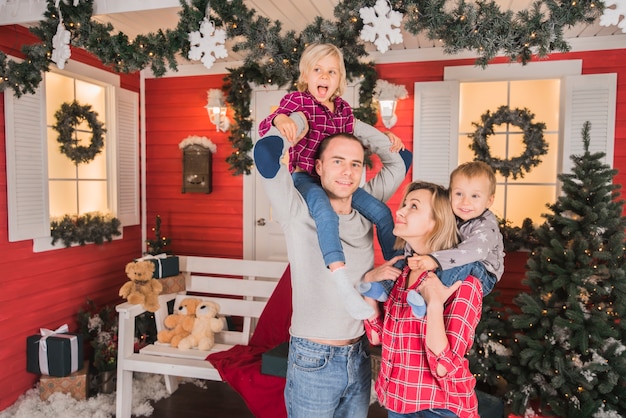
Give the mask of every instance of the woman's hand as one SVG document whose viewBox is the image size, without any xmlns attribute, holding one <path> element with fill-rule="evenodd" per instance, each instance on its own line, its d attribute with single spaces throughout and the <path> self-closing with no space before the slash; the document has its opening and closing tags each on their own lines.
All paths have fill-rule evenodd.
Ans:
<svg viewBox="0 0 626 418">
<path fill-rule="evenodd" d="M 418 287 L 419 292 L 422 295 L 428 306 L 433 305 L 437 305 L 442 307 L 449 297 L 456 292 L 462 283 L 460 280 L 454 283 L 449 287 L 445 286 L 435 274 L 429 271 Z"/>
<path fill-rule="evenodd" d="M 394 257 L 390 260 L 366 273 L 363 278 L 363 282 L 372 282 L 386 280 L 391 280 L 395 281 L 402 272 L 401 270 L 392 265 L 404 257 L 400 255 Z"/>
</svg>

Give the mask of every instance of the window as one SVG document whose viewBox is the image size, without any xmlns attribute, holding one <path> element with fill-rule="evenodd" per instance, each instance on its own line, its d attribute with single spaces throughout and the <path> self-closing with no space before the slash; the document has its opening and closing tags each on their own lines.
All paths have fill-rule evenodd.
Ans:
<svg viewBox="0 0 626 418">
<path fill-rule="evenodd" d="M 567 61 L 532 63 L 525 66 L 512 64 L 492 65 L 485 69 L 465 66 L 445 68 L 445 82 L 415 83 L 415 110 L 413 178 L 431 181 L 448 186 L 450 172 L 461 162 L 474 159 L 474 154 L 468 147 L 467 133 L 473 132 L 472 121 L 480 121 L 480 116 L 488 109 L 494 111 L 503 103 L 513 107 L 526 107 L 535 114 L 535 121 L 545 121 L 544 137 L 549 144 L 549 154 L 542 156 L 543 163 L 520 179 L 505 179 L 499 175 L 494 212 L 519 226 L 524 218 L 530 217 L 538 224 L 542 222 L 541 214 L 546 212 L 545 204 L 554 202 L 559 193 L 558 173 L 570 171 L 571 165 L 570 155 L 581 153 L 583 148 L 581 132 L 583 123 L 588 120 L 592 123 L 590 152 L 606 152 L 605 163 L 613 165 L 616 87 L 616 74 L 581 75 L 582 62 Z M 489 141 L 493 153 L 501 157 L 518 155 L 523 146 L 519 129 L 506 132 L 506 125 L 502 125 Z"/>
<path fill-rule="evenodd" d="M 121 220 L 123 226 L 139 224 L 138 94 L 119 88 L 119 76 L 87 65 L 71 61 L 66 64 L 66 71 L 54 71 L 48 74 L 35 93 L 16 97 L 7 90 L 4 95 L 5 107 L 7 169 L 7 193 L 9 228 L 9 241 L 34 239 L 34 251 L 50 250 L 50 217 L 71 213 L 83 213 L 95 210 L 108 211 Z M 102 154 L 97 156 L 90 164 L 75 166 L 72 161 L 58 151 L 57 134 L 50 126 L 55 123 L 54 114 L 62 102 L 70 102 L 75 98 L 82 104 L 90 104 L 107 130 Z M 82 140 L 90 140 L 91 134 L 77 129 Z"/>
<path fill-rule="evenodd" d="M 100 153 L 91 161 L 77 165 L 64 154 L 60 152 L 59 144 L 57 140 L 58 132 L 51 127 L 58 122 L 55 115 L 63 103 L 71 103 L 76 100 L 81 106 L 89 104 L 92 111 L 98 114 L 98 120 L 104 124 L 105 130 L 108 125 L 107 120 L 107 90 L 105 85 L 101 85 L 79 79 L 70 75 L 55 73 L 45 73 L 46 102 L 48 170 L 48 181 L 50 216 L 55 217 L 67 214 L 82 214 L 95 211 L 110 213 L 108 186 L 107 159 L 107 139 L 105 134 L 105 145 Z M 80 146 L 89 146 L 92 135 L 90 128 L 84 120 L 75 130 L 75 136 Z"/>
</svg>

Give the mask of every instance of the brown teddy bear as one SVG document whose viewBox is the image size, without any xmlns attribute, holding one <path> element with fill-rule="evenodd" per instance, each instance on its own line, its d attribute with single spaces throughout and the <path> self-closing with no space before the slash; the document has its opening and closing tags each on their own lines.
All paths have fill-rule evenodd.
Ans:
<svg viewBox="0 0 626 418">
<path fill-rule="evenodd" d="M 214 346 L 215 342 L 214 333 L 221 331 L 224 327 L 224 319 L 216 317 L 220 309 L 220 305 L 214 302 L 204 300 L 196 308 L 196 316 L 193 327 L 190 334 L 179 342 L 178 347 L 184 349 L 198 348 L 200 350 L 209 350 Z"/>
<path fill-rule="evenodd" d="M 122 298 L 127 299 L 129 303 L 136 304 L 142 304 L 146 311 L 154 312 L 159 309 L 158 295 L 162 292 L 162 286 L 160 282 L 152 277 L 155 267 L 152 261 L 145 261 L 131 262 L 126 265 L 125 271 L 130 281 L 125 283 L 120 289 L 119 294 Z"/>
<path fill-rule="evenodd" d="M 167 316 L 164 321 L 164 325 L 166 329 L 162 330 L 157 333 L 157 341 L 161 343 L 168 343 L 173 347 L 178 347 L 180 341 L 191 333 L 196 315 L 196 308 L 202 301 L 196 298 L 186 298 L 180 301 L 180 305 L 174 313 Z"/>
</svg>

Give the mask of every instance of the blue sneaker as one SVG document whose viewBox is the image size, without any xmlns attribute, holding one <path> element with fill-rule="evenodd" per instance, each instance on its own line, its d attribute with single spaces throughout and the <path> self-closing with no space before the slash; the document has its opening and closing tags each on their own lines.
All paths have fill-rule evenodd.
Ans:
<svg viewBox="0 0 626 418">
<path fill-rule="evenodd" d="M 386 290 L 384 286 L 379 282 L 361 282 L 358 286 L 358 291 L 364 296 L 366 296 L 381 302 L 387 301 L 388 295 Z"/>
<path fill-rule="evenodd" d="M 426 303 L 424 299 L 418 292 L 414 290 L 410 290 L 407 295 L 407 302 L 411 307 L 413 314 L 416 318 L 423 318 L 426 313 Z"/>
</svg>

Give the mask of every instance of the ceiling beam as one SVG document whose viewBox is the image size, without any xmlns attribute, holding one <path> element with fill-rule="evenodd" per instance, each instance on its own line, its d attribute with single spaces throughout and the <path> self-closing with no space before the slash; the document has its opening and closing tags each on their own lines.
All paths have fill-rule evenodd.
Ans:
<svg viewBox="0 0 626 418">
<path fill-rule="evenodd" d="M 42 20 L 47 7 L 47 2 L 40 0 L 7 0 L 5 4 L 0 6 L 0 26 L 4 25 L 33 23 Z M 94 16 L 98 15 L 140 11 L 168 8 L 180 7 L 180 0 L 94 0 Z M 62 0 L 67 4 L 73 0 Z"/>
</svg>

